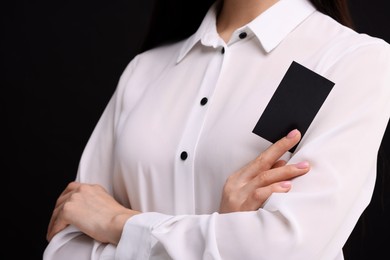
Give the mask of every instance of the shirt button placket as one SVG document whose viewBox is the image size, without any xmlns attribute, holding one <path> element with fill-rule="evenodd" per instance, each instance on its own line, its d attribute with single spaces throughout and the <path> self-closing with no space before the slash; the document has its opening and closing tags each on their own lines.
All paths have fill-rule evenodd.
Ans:
<svg viewBox="0 0 390 260">
<path fill-rule="evenodd" d="M 186 151 L 182 151 L 180 155 L 180 159 L 183 161 L 185 161 L 188 157 L 188 153 Z M 207 97 L 203 97 L 200 102 L 201 107 L 202 106 L 205 106 L 207 104 L 208 100 L 208 98 Z"/>
<path fill-rule="evenodd" d="M 176 213 L 195 213 L 195 199 L 194 168 L 197 144 L 207 112 L 206 105 L 209 105 L 209 100 L 216 86 L 224 57 L 219 55 L 215 55 L 207 67 L 206 74 L 203 76 L 209 80 L 203 82 L 200 87 L 200 96 L 197 97 L 199 103 L 189 111 L 185 129 L 183 129 L 182 138 L 179 144 L 176 156 L 177 160 L 175 164 L 175 194 L 178 194 L 176 205 L 177 205 L 177 209 Z M 223 46 L 220 50 L 223 55 L 226 52 Z"/>
</svg>

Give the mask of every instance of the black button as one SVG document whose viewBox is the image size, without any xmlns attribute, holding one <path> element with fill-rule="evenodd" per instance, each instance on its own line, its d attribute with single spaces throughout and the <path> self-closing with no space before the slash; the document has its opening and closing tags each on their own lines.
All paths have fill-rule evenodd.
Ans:
<svg viewBox="0 0 390 260">
<path fill-rule="evenodd" d="M 201 99 L 200 103 L 203 107 L 206 103 L 207 105 L 208 100 L 205 96 L 204 98 Z"/>
<path fill-rule="evenodd" d="M 186 160 L 188 156 L 187 152 L 183 151 L 180 156 L 180 157 L 182 160 Z"/>
<path fill-rule="evenodd" d="M 247 37 L 247 33 L 246 32 L 242 32 L 239 34 L 239 38 L 242 39 L 246 38 Z"/>
<path fill-rule="evenodd" d="M 221 52 L 223 55 L 225 53 L 225 49 L 226 48 L 222 47 Z"/>
</svg>

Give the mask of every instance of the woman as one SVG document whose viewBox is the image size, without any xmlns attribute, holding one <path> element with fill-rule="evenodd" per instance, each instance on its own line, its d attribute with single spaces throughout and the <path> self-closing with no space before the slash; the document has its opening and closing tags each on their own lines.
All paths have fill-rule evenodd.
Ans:
<svg viewBox="0 0 390 260">
<path fill-rule="evenodd" d="M 357 33 L 347 27 L 346 2 L 335 0 L 322 5 L 320 1 L 296 0 L 225 0 L 212 5 L 196 33 L 185 40 L 156 47 L 135 57 L 123 73 L 117 88 L 93 133 L 81 158 L 76 182 L 71 183 L 59 197 L 48 230 L 49 244 L 44 253 L 44 259 L 324 259 L 343 259 L 342 248 L 362 212 L 369 203 L 375 182 L 377 153 L 390 113 L 390 78 L 390 49 L 387 43 L 379 39 Z M 309 128 L 298 128 L 277 141 L 267 137 L 280 131 L 279 125 L 289 121 L 303 123 Z M 281 96 L 279 89 L 285 89 L 286 82 L 294 83 L 281 99 L 293 106 L 276 102 Z M 317 107 L 306 108 L 306 104 L 313 104 Z M 300 113 L 289 113 L 289 109 Z"/>
</svg>

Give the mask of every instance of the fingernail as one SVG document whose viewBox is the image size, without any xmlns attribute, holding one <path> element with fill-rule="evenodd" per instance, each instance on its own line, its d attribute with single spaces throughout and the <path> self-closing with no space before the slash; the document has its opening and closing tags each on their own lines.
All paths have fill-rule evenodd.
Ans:
<svg viewBox="0 0 390 260">
<path fill-rule="evenodd" d="M 296 129 L 295 129 L 291 131 L 287 134 L 286 138 L 287 137 L 289 139 L 293 138 L 294 137 L 298 134 L 298 130 Z"/>
<path fill-rule="evenodd" d="M 304 162 L 300 162 L 296 164 L 295 163 L 296 168 L 301 169 L 305 169 L 309 167 L 309 163 L 306 161 L 302 161 Z"/>
<path fill-rule="evenodd" d="M 283 181 L 285 182 L 281 182 L 280 185 L 282 188 L 290 188 L 291 186 L 291 181 Z"/>
</svg>

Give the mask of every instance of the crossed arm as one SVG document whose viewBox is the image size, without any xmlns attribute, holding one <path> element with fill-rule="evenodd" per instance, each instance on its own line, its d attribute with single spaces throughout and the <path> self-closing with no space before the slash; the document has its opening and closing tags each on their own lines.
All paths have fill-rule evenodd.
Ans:
<svg viewBox="0 0 390 260">
<path fill-rule="evenodd" d="M 250 211 L 259 209 L 272 193 L 279 193 L 288 192 L 291 188 L 291 184 L 290 180 L 296 177 L 307 173 L 310 169 L 308 162 L 302 162 L 293 165 L 289 165 L 284 161 L 280 159 L 282 155 L 299 142 L 301 135 L 298 130 L 293 130 L 287 136 L 282 138 L 267 149 L 246 165 L 228 177 L 224 186 L 221 198 L 219 213 L 226 213 L 240 211 Z M 86 234 L 99 242 L 117 245 L 120 239 L 123 228 L 127 220 L 140 212 L 125 207 L 118 203 L 102 186 L 95 184 L 89 184 L 77 182 L 71 182 L 65 189 L 57 200 L 48 228 L 47 235 L 47 240 L 50 241 L 53 236 L 65 228 L 69 225 L 73 225 Z"/>
</svg>

